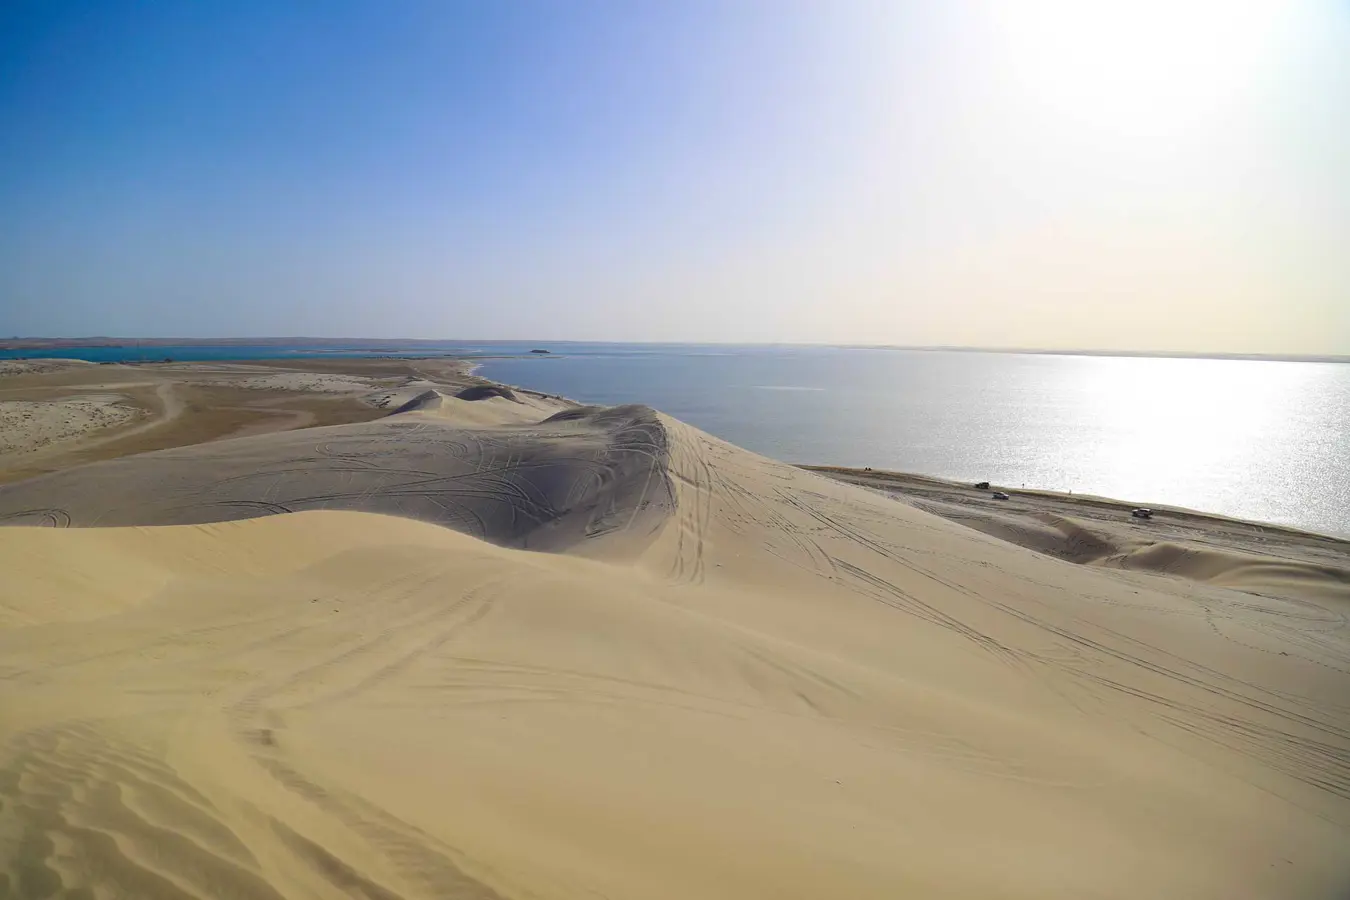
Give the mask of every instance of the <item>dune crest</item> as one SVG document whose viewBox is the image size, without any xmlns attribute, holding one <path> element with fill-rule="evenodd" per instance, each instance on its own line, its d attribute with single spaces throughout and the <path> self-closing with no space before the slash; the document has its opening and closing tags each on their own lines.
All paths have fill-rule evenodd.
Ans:
<svg viewBox="0 0 1350 900">
<path fill-rule="evenodd" d="M 532 424 L 467 427 L 438 418 L 439 406 L 354 425 L 245 438 L 102 463 L 0 488 L 0 510 L 22 525 L 1 530 L 0 606 L 0 882 L 12 896 L 493 898 L 1154 897 L 1335 897 L 1350 885 L 1350 641 L 1338 603 L 1283 599 L 1082 565 L 1036 553 L 878 494 L 757 456 L 642 407 L 576 408 Z M 47 528 L 41 522 L 125 527 Z"/>
<path fill-rule="evenodd" d="M 396 414 L 371 422 L 260 435 L 151 453 L 75 468 L 0 488 L 0 523 L 88 526 L 199 524 L 308 510 L 354 510 L 410 517 L 448 527 L 503 545 L 559 550 L 584 542 L 615 543 L 650 539 L 672 503 L 666 473 L 665 432 L 652 411 L 640 406 L 580 410 L 526 426 L 500 423 L 499 404 L 527 406 L 502 397 L 468 402 L 429 391 Z M 466 427 L 458 408 L 447 404 L 470 405 L 497 421 L 492 427 Z"/>
</svg>

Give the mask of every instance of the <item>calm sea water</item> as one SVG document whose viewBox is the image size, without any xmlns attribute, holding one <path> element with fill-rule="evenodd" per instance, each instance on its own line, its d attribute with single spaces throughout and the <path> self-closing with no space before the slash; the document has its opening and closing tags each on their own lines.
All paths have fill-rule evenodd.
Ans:
<svg viewBox="0 0 1350 900">
<path fill-rule="evenodd" d="M 479 371 L 486 377 L 595 403 L 644 402 L 741 446 L 787 461 L 883 468 L 965 480 L 1103 495 L 1141 503 L 1168 504 L 1350 536 L 1350 365 L 1330 363 L 1031 355 L 1023 354 L 826 348 L 586 347 L 554 357 L 486 361 Z"/>
<path fill-rule="evenodd" d="M 792 462 L 869 466 L 957 479 L 1104 495 L 1141 503 L 1169 504 L 1350 536 L 1350 365 L 1330 363 L 1099 357 L 872 349 L 568 343 L 448 342 L 409 348 L 289 348 L 273 346 L 76 348 L 39 354 L 113 362 L 140 359 L 214 360 L 314 356 L 462 355 L 483 357 L 480 375 L 599 404 L 643 402 L 751 450 Z M 40 355 L 33 351 L 0 351 L 0 358 Z M 533 348 L 549 349 L 551 356 L 528 357 Z"/>
</svg>

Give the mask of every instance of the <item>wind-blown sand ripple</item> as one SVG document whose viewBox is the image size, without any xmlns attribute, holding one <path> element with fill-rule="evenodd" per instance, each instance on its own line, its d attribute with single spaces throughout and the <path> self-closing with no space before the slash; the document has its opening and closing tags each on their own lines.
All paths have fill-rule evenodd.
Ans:
<svg viewBox="0 0 1350 900">
<path fill-rule="evenodd" d="M 377 422 L 246 438 L 89 466 L 0 489 L 4 512 L 60 508 L 74 525 L 198 521 L 164 527 L 0 528 L 0 884 L 13 896 L 481 898 L 1341 897 L 1350 886 L 1350 611 L 1332 598 L 1299 602 L 1079 565 L 1033 552 L 880 495 L 756 456 L 644 408 L 582 409 L 530 425 L 464 427 L 430 405 Z"/>
</svg>

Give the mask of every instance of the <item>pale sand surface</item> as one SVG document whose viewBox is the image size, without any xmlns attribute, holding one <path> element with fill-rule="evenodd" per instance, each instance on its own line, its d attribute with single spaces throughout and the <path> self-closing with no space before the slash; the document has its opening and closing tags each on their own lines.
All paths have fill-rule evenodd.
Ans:
<svg viewBox="0 0 1350 900">
<path fill-rule="evenodd" d="M 86 394 L 74 398 L 52 401 L 0 400 L 0 455 L 21 452 L 31 452 L 54 444 L 85 437 L 95 432 L 128 424 L 137 419 L 145 411 L 128 403 L 125 396 L 113 394 Z"/>
<path fill-rule="evenodd" d="M 469 365 L 454 359 L 360 359 L 302 360 L 105 365 L 63 360 L 0 361 L 0 424 L 5 425 L 0 443 L 0 484 L 95 461 L 221 439 L 377 418 L 429 389 L 453 395 L 483 381 L 468 374 Z M 99 400 L 103 413 L 86 409 L 91 397 Z M 118 398 L 114 405 L 101 402 L 111 395 Z M 537 397 L 524 395 L 521 400 L 532 403 Z"/>
<path fill-rule="evenodd" d="M 65 371 L 83 369 L 96 365 L 84 360 L 50 359 L 36 358 L 38 359 L 26 359 L 0 360 L 0 377 L 21 375 L 48 374 Z"/>
<path fill-rule="evenodd" d="M 103 528 L 6 527 L 0 540 L 0 890 L 19 897 L 712 898 L 1066 897 L 1345 898 L 1350 882 L 1350 605 L 1336 591 L 1303 591 L 1299 575 L 1267 576 L 1259 592 L 1052 557 L 870 490 L 759 457 L 640 407 L 563 410 L 542 398 L 461 400 L 443 390 L 379 420 L 222 440 L 69 469 L 0 488 L 0 512 L 15 522 L 123 525 Z"/>
<path fill-rule="evenodd" d="M 971 485 L 911 474 L 821 466 L 804 466 L 808 470 L 895 496 L 921 509 L 1013 543 L 1066 560 L 1110 569 L 1180 578 L 1279 597 L 1302 596 L 1350 603 L 1350 542 L 1343 538 L 1172 507 L 1149 507 L 1154 515 L 1145 521 L 1130 516 L 1135 504 L 1093 496 L 999 488 L 980 490 Z M 992 489 L 1011 494 L 1006 502 L 991 498 Z"/>
</svg>

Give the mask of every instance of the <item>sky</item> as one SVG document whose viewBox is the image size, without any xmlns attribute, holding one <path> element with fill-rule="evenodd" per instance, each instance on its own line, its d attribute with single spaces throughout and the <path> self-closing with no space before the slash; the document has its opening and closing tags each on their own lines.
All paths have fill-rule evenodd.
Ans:
<svg viewBox="0 0 1350 900">
<path fill-rule="evenodd" d="M 474 339 L 853 343 L 1350 355 L 1350 4 L 1342 0 L 668 0 L 392 0 L 361 2 L 10 0 L 0 6 L 0 336 L 281 336 Z"/>
</svg>

